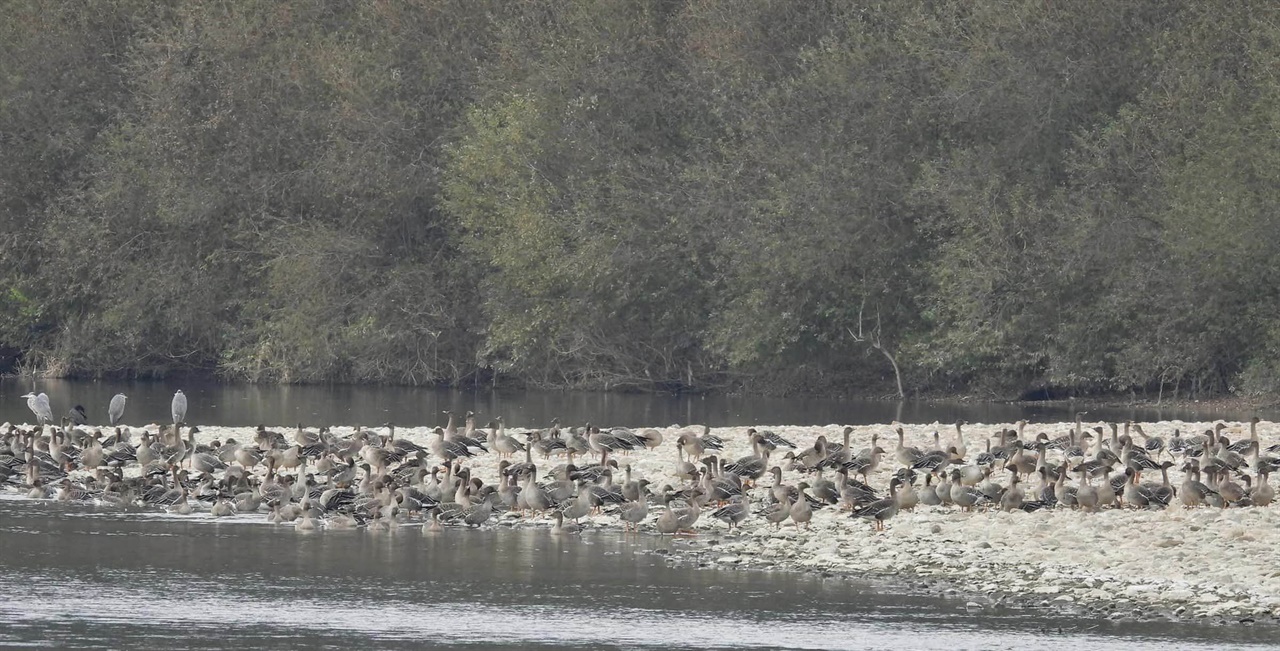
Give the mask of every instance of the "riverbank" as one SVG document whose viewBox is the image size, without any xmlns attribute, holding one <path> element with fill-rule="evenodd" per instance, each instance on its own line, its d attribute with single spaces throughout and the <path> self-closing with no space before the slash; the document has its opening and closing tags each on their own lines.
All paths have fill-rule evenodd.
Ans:
<svg viewBox="0 0 1280 651">
<path fill-rule="evenodd" d="M 885 532 L 874 532 L 866 520 L 854 520 L 831 505 L 815 512 L 809 529 L 798 529 L 788 523 L 776 529 L 756 514 L 731 533 L 706 510 L 694 527 L 699 536 L 670 545 L 673 562 L 738 567 L 752 567 L 894 580 L 959 591 L 978 609 L 1008 603 L 1049 607 L 1119 619 L 1191 619 L 1225 623 L 1280 623 L 1280 571 L 1271 560 L 1280 543 L 1280 510 L 1277 506 L 1224 509 L 1188 509 L 1175 505 L 1161 511 L 1124 509 L 1087 513 L 1065 509 L 1005 513 L 997 510 L 965 512 L 949 507 L 920 507 L 892 518 Z M 657 448 L 618 457 L 619 464 L 632 467 L 633 477 L 649 479 L 652 488 L 682 485 L 675 475 L 676 438 L 687 429 L 671 426 L 658 428 L 665 441 Z M 871 445 L 873 435 L 889 453 L 881 467 L 870 474 L 869 483 L 882 491 L 897 464 L 892 459 L 894 431 L 888 424 L 853 427 L 849 445 L 855 450 Z M 778 427 L 768 428 L 804 449 L 820 435 L 840 442 L 842 426 Z M 955 436 L 952 425 L 904 425 L 907 446 L 932 447 L 936 430 L 944 444 Z M 746 427 L 712 429 L 725 442 L 724 459 L 735 459 L 750 453 Z M 1188 435 L 1214 426 L 1208 422 L 1166 421 L 1142 424 L 1148 435 L 1168 437 L 1176 430 Z M 253 428 L 202 427 L 196 441 L 252 441 Z M 473 475 L 489 485 L 499 480 L 495 455 L 484 455 L 466 462 Z M 964 429 L 971 461 L 984 440 L 1006 424 L 969 424 Z M 395 436 L 428 446 L 430 427 L 397 428 Z M 1053 437 L 1065 433 L 1073 424 L 1061 422 L 1029 425 L 1026 438 L 1043 431 Z M 1257 428 L 1264 447 L 1279 440 L 1280 427 L 1265 421 Z M 511 514 L 499 517 L 498 526 L 545 526 L 547 519 L 521 520 Z M 621 528 L 617 518 L 606 514 L 583 520 L 591 526 Z M 1247 430 L 1235 422 L 1223 431 L 1234 440 L 1249 436 Z M 751 492 L 753 510 L 760 506 L 771 480 Z M 782 481 L 794 485 L 810 477 L 786 470 Z M 654 506 L 641 530 L 650 532 L 660 507 Z M 1183 478 L 1176 465 L 1169 474 L 1172 485 L 1179 486 Z M 350 428 L 333 428 L 338 436 L 350 433 Z"/>
</svg>

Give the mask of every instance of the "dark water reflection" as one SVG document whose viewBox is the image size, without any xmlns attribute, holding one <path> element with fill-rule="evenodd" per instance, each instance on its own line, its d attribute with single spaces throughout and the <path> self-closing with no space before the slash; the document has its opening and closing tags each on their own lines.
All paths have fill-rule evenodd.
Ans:
<svg viewBox="0 0 1280 651">
<path fill-rule="evenodd" d="M 771 398 L 712 395 L 705 396 L 536 391 L 462 391 L 443 389 L 339 385 L 307 386 L 153 382 L 106 382 L 55 380 L 28 381 L 0 377 L 0 421 L 31 422 L 32 416 L 21 396 L 32 389 L 49 394 L 55 416 L 61 416 L 76 403 L 85 406 L 93 423 L 106 422 L 106 407 L 115 392 L 129 395 L 126 423 L 168 422 L 170 401 L 175 390 L 182 389 L 190 401 L 189 422 L 231 426 L 307 424 L 374 425 L 390 422 L 405 425 L 442 424 L 442 410 L 472 410 L 486 417 L 502 415 L 511 426 L 543 426 L 556 416 L 566 423 L 592 422 L 605 425 L 648 426 L 699 423 L 721 426 L 760 424 L 783 425 L 871 424 L 898 420 L 911 423 L 952 422 L 958 419 L 984 423 L 1011 422 L 1024 418 L 1035 422 L 1073 420 L 1076 411 L 1069 406 L 1028 406 L 1019 404 L 903 402 L 801 398 Z M 1143 409 L 1092 409 L 1086 419 L 1122 421 L 1245 419 L 1252 415 L 1213 410 Z"/>
<path fill-rule="evenodd" d="M 215 521 L 206 518 L 100 512 L 90 508 L 31 502 L 8 496 L 0 500 L 0 645 L 87 648 L 417 648 L 425 645 L 464 648 L 619 648 L 1000 649 L 1048 649 L 1076 643 L 1091 649 L 1249 648 L 1272 641 L 1264 629 L 1214 629 L 1184 624 L 1113 624 L 1049 617 L 1016 610 L 969 615 L 962 601 L 898 594 L 855 582 L 785 573 L 674 568 L 650 550 L 668 544 L 646 535 L 629 540 L 609 532 L 559 540 L 542 530 L 448 531 L 431 535 L 407 527 L 395 532 L 327 531 L 309 534 L 263 523 L 258 516 Z"/>
</svg>

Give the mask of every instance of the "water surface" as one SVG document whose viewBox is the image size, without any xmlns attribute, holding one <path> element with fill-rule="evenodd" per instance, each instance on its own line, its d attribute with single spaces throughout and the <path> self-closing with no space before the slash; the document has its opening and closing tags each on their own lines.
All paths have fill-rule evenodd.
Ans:
<svg viewBox="0 0 1280 651">
<path fill-rule="evenodd" d="M 673 567 L 652 550 L 672 544 L 654 537 L 601 532 L 561 539 L 539 529 L 474 531 L 453 529 L 431 535 L 406 526 L 395 532 L 345 531 L 299 532 L 288 526 L 265 525 L 260 515 L 218 520 L 143 512 L 123 513 L 22 499 L 9 494 L 0 497 L 0 646 L 95 648 L 416 648 L 426 645 L 454 648 L 669 648 L 934 649 L 1059 649 L 1066 645 L 1102 650 L 1263 648 L 1275 630 L 1181 624 L 1116 624 L 1012 610 L 965 611 L 964 601 L 894 592 L 882 586 L 791 573 Z"/>
<path fill-rule="evenodd" d="M 170 421 L 170 403 L 174 391 L 181 389 L 189 398 L 189 423 L 230 426 L 275 425 L 379 425 L 388 422 L 409 426 L 443 424 L 442 410 L 475 411 L 485 419 L 501 415 L 511 427 L 542 427 L 555 417 L 568 424 L 591 422 L 599 425 L 656 426 L 697 423 L 714 426 L 867 424 L 897 421 L 912 423 L 951 423 L 958 419 L 984 423 L 1010 423 L 1025 418 L 1032 422 L 1073 421 L 1077 411 L 1070 405 L 1038 405 L 991 403 L 949 403 L 803 398 L 773 398 L 718 395 L 627 394 L 572 391 L 464 391 L 428 388 L 343 385 L 310 385 L 306 386 L 159 382 L 109 382 L 0 378 L 0 422 L 32 422 L 33 417 L 21 396 L 31 390 L 48 393 L 55 417 L 62 417 L 73 405 L 84 405 L 93 423 L 105 423 L 108 402 L 119 391 L 129 396 L 125 421 L 137 425 Z M 1213 410 L 1129 409 L 1091 409 L 1085 420 L 1135 421 L 1245 419 L 1252 415 Z"/>
</svg>

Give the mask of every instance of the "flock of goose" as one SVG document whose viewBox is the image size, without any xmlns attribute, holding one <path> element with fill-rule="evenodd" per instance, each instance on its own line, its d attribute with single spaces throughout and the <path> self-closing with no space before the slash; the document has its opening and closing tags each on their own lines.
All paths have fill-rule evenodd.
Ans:
<svg viewBox="0 0 1280 651">
<path fill-rule="evenodd" d="M 119 394 L 110 402 L 107 426 L 90 426 L 83 407 L 74 408 L 56 424 L 45 393 L 24 395 L 38 423 L 33 426 L 0 425 L 0 485 L 32 498 L 95 503 L 123 508 L 155 508 L 186 515 L 200 510 L 216 517 L 255 512 L 302 530 L 324 528 L 388 529 L 419 523 L 428 532 L 452 525 L 481 526 L 495 519 L 549 518 L 553 534 L 577 533 L 583 518 L 607 513 L 628 530 L 682 535 L 723 521 L 731 530 L 753 518 L 770 527 L 809 526 L 815 511 L 829 508 L 882 529 L 896 514 L 923 506 L 1014 511 L 1067 508 L 1090 512 L 1111 508 L 1228 507 L 1268 506 L 1276 497 L 1268 476 L 1280 466 L 1280 443 L 1262 447 L 1255 417 L 1248 425 L 1249 436 L 1232 442 L 1225 431 L 1244 431 L 1221 423 L 1196 435 L 1148 436 L 1138 423 L 1105 423 L 1087 428 L 1080 420 L 1056 437 L 1044 432 L 1029 434 L 1025 420 L 1008 427 L 984 428 L 981 450 L 966 441 L 963 421 L 945 438 L 934 430 L 931 446 L 909 447 L 902 426 L 889 425 L 884 433 L 898 442 L 887 451 L 876 432 L 865 447 L 856 450 L 847 426 L 839 443 L 820 435 L 804 447 L 772 431 L 749 429 L 730 440 L 712 434 L 710 428 L 644 429 L 551 426 L 541 429 L 509 431 L 498 417 L 481 428 L 470 411 L 459 421 L 447 411 L 447 424 L 414 441 L 389 424 L 375 429 L 297 428 L 281 433 L 259 425 L 245 441 L 231 438 L 197 441 L 198 428 L 186 424 L 187 400 L 180 390 L 172 402 L 172 423 L 136 428 L 122 424 L 128 398 Z M 645 475 L 664 478 L 661 487 L 634 470 L 631 461 L 644 461 Z M 662 454 L 645 452 L 665 447 L 676 450 L 674 461 Z M 747 447 L 752 452 L 736 458 L 725 451 Z M 1183 472 L 1180 483 L 1170 482 L 1170 468 Z"/>
</svg>

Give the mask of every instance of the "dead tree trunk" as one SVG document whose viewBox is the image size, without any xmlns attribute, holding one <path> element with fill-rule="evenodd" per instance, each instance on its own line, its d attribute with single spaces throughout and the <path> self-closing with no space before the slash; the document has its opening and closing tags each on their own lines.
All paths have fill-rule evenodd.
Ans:
<svg viewBox="0 0 1280 651">
<path fill-rule="evenodd" d="M 874 331 L 869 334 L 864 334 L 863 325 L 863 307 L 865 303 L 865 298 L 859 310 L 858 327 L 856 334 L 852 328 L 845 328 L 856 343 L 864 343 L 883 354 L 890 364 L 894 372 L 898 399 L 905 399 L 905 394 L 900 369 L 893 354 L 882 344 L 881 333 L 880 316 L 877 311 L 877 321 Z"/>
</svg>

